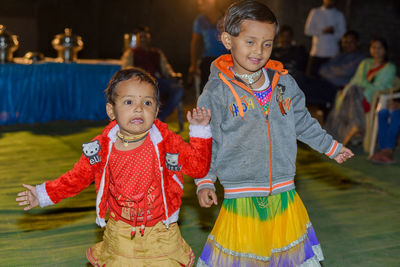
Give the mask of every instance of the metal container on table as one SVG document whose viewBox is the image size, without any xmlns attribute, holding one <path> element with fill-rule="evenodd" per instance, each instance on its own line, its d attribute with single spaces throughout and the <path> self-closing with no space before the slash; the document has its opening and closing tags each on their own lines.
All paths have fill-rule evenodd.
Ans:
<svg viewBox="0 0 400 267">
<path fill-rule="evenodd" d="M 44 54 L 39 52 L 34 52 L 28 51 L 24 56 L 24 63 L 28 64 L 32 64 L 39 63 L 45 60 Z"/>
<path fill-rule="evenodd" d="M 13 62 L 13 54 L 18 48 L 19 47 L 18 36 L 12 34 L 7 31 L 5 26 L 0 24 L 0 63 L 4 63 Z"/>
<path fill-rule="evenodd" d="M 76 61 L 78 52 L 83 49 L 83 42 L 81 37 L 77 35 L 72 34 L 72 29 L 68 28 L 65 28 L 64 33 L 65 34 L 57 34 L 54 38 L 52 42 L 52 45 L 54 49 L 58 52 L 57 60 L 67 63 Z"/>
</svg>

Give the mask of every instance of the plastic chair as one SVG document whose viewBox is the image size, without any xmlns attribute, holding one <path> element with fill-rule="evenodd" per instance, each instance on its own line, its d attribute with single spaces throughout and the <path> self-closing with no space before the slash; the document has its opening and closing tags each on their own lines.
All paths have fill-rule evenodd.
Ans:
<svg viewBox="0 0 400 267">
<path fill-rule="evenodd" d="M 372 119 L 373 120 L 370 126 L 370 129 L 366 128 L 369 133 L 364 141 L 364 150 L 365 148 L 371 157 L 374 153 L 375 147 L 376 147 L 378 128 L 378 112 L 383 109 L 387 108 L 389 101 L 393 99 L 400 99 L 400 78 L 396 76 L 394 82 L 393 88 L 388 91 L 377 92 L 374 96 L 373 106 L 375 106 L 374 103 L 376 103 L 376 108 L 373 110 Z M 367 137 L 369 137 L 369 141 Z"/>
</svg>

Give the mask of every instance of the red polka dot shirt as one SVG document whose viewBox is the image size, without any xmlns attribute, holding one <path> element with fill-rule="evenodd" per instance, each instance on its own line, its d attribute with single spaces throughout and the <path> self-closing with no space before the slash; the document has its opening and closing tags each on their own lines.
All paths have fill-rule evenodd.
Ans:
<svg viewBox="0 0 400 267">
<path fill-rule="evenodd" d="M 122 220 L 134 227 L 142 225 L 149 226 L 153 226 L 163 218 L 164 212 L 164 207 L 161 186 L 161 175 L 157 155 L 148 135 L 143 144 L 137 148 L 127 151 L 122 151 L 118 150 L 113 146 L 109 161 L 110 180 L 110 184 L 109 188 L 110 192 L 109 204 L 110 214 L 114 220 Z M 143 216 L 147 213 L 147 217 Z"/>
</svg>

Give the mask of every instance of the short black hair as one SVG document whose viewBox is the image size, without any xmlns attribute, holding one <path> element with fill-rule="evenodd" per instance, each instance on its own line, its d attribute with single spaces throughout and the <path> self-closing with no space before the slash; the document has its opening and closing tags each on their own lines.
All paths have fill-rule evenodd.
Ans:
<svg viewBox="0 0 400 267">
<path fill-rule="evenodd" d="M 159 107 L 160 103 L 160 95 L 158 85 L 156 79 L 143 69 L 136 67 L 132 67 L 134 68 L 129 68 L 121 70 L 116 72 L 110 80 L 106 89 L 105 92 L 107 102 L 113 105 L 115 104 L 116 88 L 118 83 L 134 78 L 142 82 L 146 82 L 150 84 L 154 89 L 154 95 L 156 103 L 156 107 Z"/>
<path fill-rule="evenodd" d="M 352 30 L 348 30 L 343 36 L 343 37 L 352 36 L 358 41 L 359 39 L 359 35 L 357 31 Z"/>
<path fill-rule="evenodd" d="M 279 29 L 279 25 L 276 17 L 272 11 L 264 4 L 260 2 L 253 0 L 246 0 L 233 3 L 226 12 L 224 17 L 223 28 L 224 31 L 235 37 L 239 35 L 241 30 L 241 24 L 243 20 L 250 20 L 270 23 L 276 26 L 275 34 L 278 34 Z"/>
</svg>

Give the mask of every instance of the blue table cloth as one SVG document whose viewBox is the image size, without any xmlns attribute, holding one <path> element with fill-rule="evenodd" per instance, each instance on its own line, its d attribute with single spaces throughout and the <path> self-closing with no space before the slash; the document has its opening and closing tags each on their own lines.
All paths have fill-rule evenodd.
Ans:
<svg viewBox="0 0 400 267">
<path fill-rule="evenodd" d="M 7 125 L 18 123 L 26 123 L 45 122 L 57 120 L 78 120 L 82 119 L 97 120 L 102 120 L 107 118 L 105 107 L 106 101 L 104 96 L 104 92 L 110 79 L 115 72 L 121 69 L 120 65 L 105 64 L 51 63 L 42 63 L 33 65 L 17 64 L 0 64 L 0 124 Z"/>
</svg>

